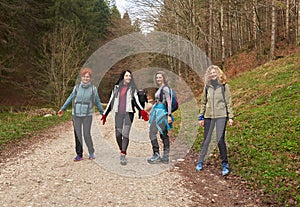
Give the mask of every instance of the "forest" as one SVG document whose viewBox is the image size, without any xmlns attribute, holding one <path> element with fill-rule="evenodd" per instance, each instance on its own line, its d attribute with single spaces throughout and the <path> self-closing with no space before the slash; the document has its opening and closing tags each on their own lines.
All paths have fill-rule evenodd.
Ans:
<svg viewBox="0 0 300 207">
<path fill-rule="evenodd" d="M 126 0 L 126 7 L 124 12 L 119 11 L 114 0 L 0 0 L 0 162 L 23 147 L 22 143 L 41 131 L 71 120 L 71 112 L 64 117 L 53 116 L 46 118 L 35 113 L 40 109 L 51 109 L 49 113 L 56 114 L 70 93 L 76 83 L 80 70 L 94 52 L 117 39 L 131 34 L 147 36 L 156 32 L 162 32 L 185 40 L 201 49 L 212 64 L 220 66 L 227 76 L 231 87 L 233 86 L 232 94 L 236 111 L 235 125 L 228 130 L 229 153 L 233 169 L 233 174 L 227 181 L 235 185 L 233 189 L 240 184 L 249 184 L 250 189 L 262 206 L 299 206 L 300 199 L 299 194 L 299 84 L 300 0 Z M 151 52 L 143 52 L 125 57 L 110 67 L 97 88 L 103 105 L 108 102 L 112 87 L 117 80 L 121 70 L 128 69 L 134 72 L 147 68 L 164 68 L 179 76 L 187 84 L 198 102 L 203 88 L 203 83 L 188 64 L 176 58 L 170 49 L 168 55 Z M 203 174 L 185 171 L 192 186 L 192 190 L 196 189 L 196 203 L 201 200 L 198 195 L 204 190 L 199 180 Z M 174 129 L 170 136 L 175 136 L 181 125 L 178 109 L 175 115 Z M 189 154 L 184 165 L 194 168 L 194 154 Z M 199 150 L 202 135 L 198 133 L 193 149 Z M 245 193 L 242 187 L 236 191 Z M 186 53 L 186 58 L 190 57 L 192 53 Z M 133 41 L 127 44 L 137 44 Z M 213 163 L 208 168 L 214 168 Z"/>
<path fill-rule="evenodd" d="M 229 76 L 233 76 L 246 69 L 252 68 L 272 59 L 276 59 L 295 52 L 300 41 L 300 0 L 242 0 L 238 1 L 232 0 L 128 0 L 126 11 L 122 16 L 118 10 L 115 1 L 101 0 L 47 0 L 43 1 L 33 0 L 15 1 L 3 0 L 0 4 L 1 13 L 0 18 L 0 78 L 1 83 L 0 87 L 1 105 L 23 106 L 27 104 L 48 104 L 59 107 L 70 91 L 81 67 L 90 55 L 97 49 L 106 43 L 118 37 L 135 32 L 143 32 L 160 31 L 177 35 L 188 40 L 202 49 L 214 64 L 218 64 L 227 72 Z M 125 67 L 134 71 L 146 66 L 161 66 L 178 74 L 185 79 L 191 79 L 189 83 L 195 92 L 199 86 L 198 81 L 193 79 L 193 75 L 189 67 L 172 57 L 153 54 L 140 54 L 124 59 L 111 68 L 110 73 L 115 73 Z M 107 88 L 113 84 L 109 81 L 103 84 L 99 91 L 104 97 L 103 101 L 107 101 Z"/>
</svg>

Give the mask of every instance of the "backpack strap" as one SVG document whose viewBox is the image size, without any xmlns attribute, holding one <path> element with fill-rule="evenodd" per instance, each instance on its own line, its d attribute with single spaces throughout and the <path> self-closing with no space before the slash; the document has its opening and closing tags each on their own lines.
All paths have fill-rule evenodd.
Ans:
<svg viewBox="0 0 300 207">
<path fill-rule="evenodd" d="M 91 99 L 92 107 L 95 103 L 95 92 L 93 91 L 97 90 L 95 86 L 93 85 L 92 84 L 91 93 Z"/>
<path fill-rule="evenodd" d="M 87 117 L 90 109 L 91 108 L 94 106 L 95 99 L 94 101 L 94 85 L 91 85 L 91 92 L 90 103 L 88 104 L 88 108 L 86 114 Z"/>
<path fill-rule="evenodd" d="M 228 110 L 225 96 L 225 85 L 227 84 L 222 84 L 221 88 L 224 101 L 226 110 L 227 117 L 228 115 Z"/>
<path fill-rule="evenodd" d="M 76 99 L 79 88 L 79 84 L 76 84 L 75 87 L 75 93 L 73 97 L 73 99 L 76 103 L 75 99 Z"/>
<path fill-rule="evenodd" d="M 79 84 L 77 84 L 76 83 L 75 88 L 73 99 L 72 101 L 73 103 L 74 113 L 76 116 L 76 106 L 75 108 L 77 93 L 79 88 Z"/>
<path fill-rule="evenodd" d="M 164 85 L 161 90 L 160 93 L 160 100 L 162 103 L 163 99 L 163 95 L 164 91 L 163 91 L 165 87 L 168 87 L 170 92 L 171 99 L 172 99 L 172 95 L 171 92 L 170 87 L 169 87 L 166 85 Z"/>
</svg>

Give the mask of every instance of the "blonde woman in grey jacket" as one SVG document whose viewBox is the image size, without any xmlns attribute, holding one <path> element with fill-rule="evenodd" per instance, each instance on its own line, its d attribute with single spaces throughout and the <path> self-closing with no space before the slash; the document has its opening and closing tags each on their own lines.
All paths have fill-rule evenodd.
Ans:
<svg viewBox="0 0 300 207">
<path fill-rule="evenodd" d="M 229 126 L 233 126 L 233 113 L 231 96 L 230 89 L 227 83 L 226 77 L 222 70 L 218 66 L 212 65 L 206 70 L 205 80 L 205 84 L 202 95 L 201 100 L 201 105 L 199 118 L 198 118 L 200 126 L 204 128 L 204 139 L 202 143 L 201 150 L 199 156 L 198 163 L 196 167 L 196 171 L 201 171 L 203 168 L 204 159 L 207 153 L 208 149 L 215 126 L 216 128 L 216 135 L 218 147 L 220 152 L 220 156 L 222 161 L 222 175 L 228 175 L 230 171 L 227 154 L 227 150 L 225 140 L 225 133 L 227 121 L 228 121 Z"/>
</svg>

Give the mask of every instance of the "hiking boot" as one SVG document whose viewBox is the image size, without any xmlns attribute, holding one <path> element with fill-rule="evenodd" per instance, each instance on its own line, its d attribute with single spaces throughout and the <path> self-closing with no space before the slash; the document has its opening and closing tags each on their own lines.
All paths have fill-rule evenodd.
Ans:
<svg viewBox="0 0 300 207">
<path fill-rule="evenodd" d="M 73 159 L 74 162 L 81 161 L 84 159 L 78 155 Z"/>
<path fill-rule="evenodd" d="M 122 165 L 126 165 L 127 163 L 127 161 L 125 155 L 121 154 L 123 155 L 120 155 L 120 164 Z"/>
<path fill-rule="evenodd" d="M 202 171 L 203 167 L 203 162 L 198 162 L 197 166 L 196 167 L 196 171 Z"/>
<path fill-rule="evenodd" d="M 223 163 L 222 166 L 222 175 L 224 176 L 228 175 L 230 171 L 229 164 L 227 163 Z"/>
<path fill-rule="evenodd" d="M 169 153 L 164 153 L 162 157 L 161 158 L 161 162 L 165 164 L 168 164 L 169 162 Z"/>
<path fill-rule="evenodd" d="M 152 157 L 147 159 L 147 162 L 151 164 L 159 163 L 161 160 L 160 154 L 157 152 L 155 152 Z"/>
<path fill-rule="evenodd" d="M 95 157 L 93 153 L 89 155 L 89 159 L 91 160 L 95 159 Z"/>
</svg>

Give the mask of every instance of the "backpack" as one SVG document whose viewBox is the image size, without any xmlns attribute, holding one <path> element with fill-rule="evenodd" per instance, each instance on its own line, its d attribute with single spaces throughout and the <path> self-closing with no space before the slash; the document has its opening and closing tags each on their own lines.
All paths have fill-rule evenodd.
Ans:
<svg viewBox="0 0 300 207">
<path fill-rule="evenodd" d="M 175 91 L 171 88 L 167 86 L 170 90 L 171 100 L 171 111 L 172 113 L 176 111 L 177 110 L 179 106 L 177 97 Z M 163 92 L 162 94 L 163 90 L 163 87 L 161 90 L 160 96 L 160 100 L 164 99 L 163 98 Z"/>
<path fill-rule="evenodd" d="M 147 96 L 144 90 L 140 90 L 136 93 L 138 94 L 138 98 L 140 103 L 144 103 L 148 101 L 147 98 Z"/>
</svg>

